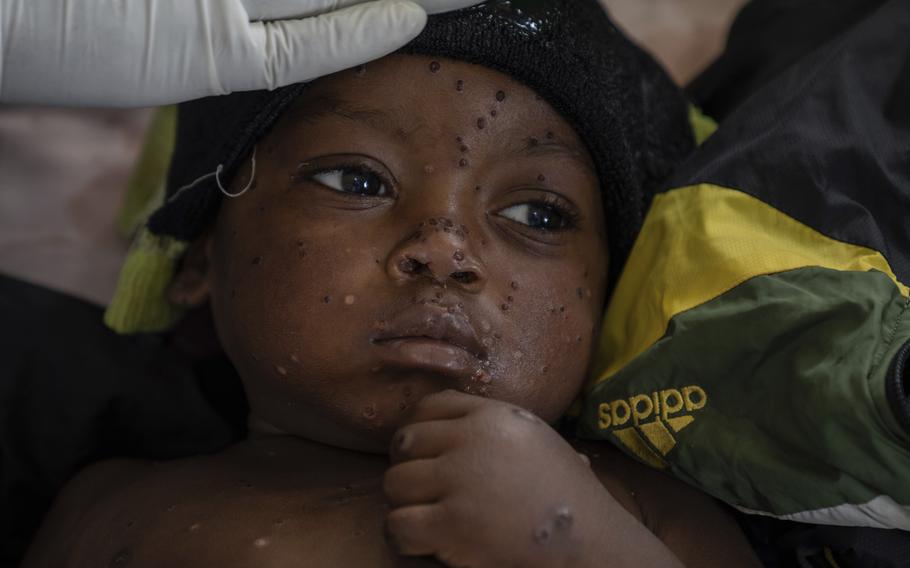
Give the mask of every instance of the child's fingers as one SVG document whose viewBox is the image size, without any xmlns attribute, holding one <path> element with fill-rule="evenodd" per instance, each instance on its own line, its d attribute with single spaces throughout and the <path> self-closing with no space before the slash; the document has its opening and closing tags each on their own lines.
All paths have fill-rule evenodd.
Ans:
<svg viewBox="0 0 910 568">
<path fill-rule="evenodd" d="M 394 463 L 416 459 L 434 458 L 455 447 L 459 444 L 461 433 L 458 420 L 436 420 L 427 422 L 413 423 L 400 428 L 393 436 L 389 451 L 390 461 Z"/>
<path fill-rule="evenodd" d="M 383 491 L 389 504 L 394 508 L 424 503 L 428 504 L 437 501 L 443 497 L 444 491 L 443 475 L 439 470 L 439 464 L 438 460 L 427 459 L 410 461 L 392 466 L 385 474 L 383 480 Z"/>
<path fill-rule="evenodd" d="M 401 555 L 410 556 L 422 556 L 433 555 L 437 552 L 438 544 L 436 540 L 440 534 L 444 534 L 443 527 L 442 508 L 435 504 L 422 504 L 392 510 L 387 517 L 386 528 L 388 540 Z"/>
<path fill-rule="evenodd" d="M 436 420 L 443 420 L 459 418 L 488 403 L 487 399 L 453 390 L 446 390 L 428 395 L 416 404 L 408 419 L 408 423 L 415 423 Z"/>
</svg>

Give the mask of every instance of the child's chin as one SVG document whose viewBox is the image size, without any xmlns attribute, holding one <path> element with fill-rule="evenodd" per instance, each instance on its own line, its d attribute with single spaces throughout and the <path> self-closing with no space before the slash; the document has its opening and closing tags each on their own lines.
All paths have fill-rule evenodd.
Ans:
<svg viewBox="0 0 910 568">
<path fill-rule="evenodd" d="M 340 449 L 375 454 L 387 454 L 392 437 L 397 429 L 403 424 L 403 418 L 399 415 L 394 416 L 395 420 L 380 420 L 376 417 L 369 421 L 359 416 L 344 416 L 324 417 L 318 424 L 296 423 L 292 420 L 286 420 L 280 424 L 259 418 L 253 412 L 248 421 L 249 432 L 254 438 L 271 437 L 288 437 L 297 439 L 303 442 L 311 442 Z"/>
<path fill-rule="evenodd" d="M 343 427 L 323 430 L 319 432 L 301 432 L 300 436 L 311 440 L 342 449 L 373 454 L 388 454 L 391 441 L 395 433 L 404 423 L 403 417 L 394 415 L 394 420 L 376 420 L 368 423 L 359 418 L 353 419 Z"/>
</svg>

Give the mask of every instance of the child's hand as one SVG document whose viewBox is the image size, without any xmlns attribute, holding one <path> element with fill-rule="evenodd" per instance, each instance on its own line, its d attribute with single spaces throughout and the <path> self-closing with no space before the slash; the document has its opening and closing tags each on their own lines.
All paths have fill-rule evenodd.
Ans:
<svg viewBox="0 0 910 568">
<path fill-rule="evenodd" d="M 448 566 L 475 567 L 623 565 L 617 543 L 631 551 L 640 531 L 648 532 L 610 496 L 578 453 L 546 423 L 527 411 L 509 404 L 452 391 L 429 396 L 416 406 L 412 421 L 394 435 L 390 453 L 393 465 L 385 475 L 384 490 L 392 509 L 388 517 L 388 534 L 403 556 L 433 555 Z M 600 552 L 607 545 L 609 561 Z"/>
</svg>

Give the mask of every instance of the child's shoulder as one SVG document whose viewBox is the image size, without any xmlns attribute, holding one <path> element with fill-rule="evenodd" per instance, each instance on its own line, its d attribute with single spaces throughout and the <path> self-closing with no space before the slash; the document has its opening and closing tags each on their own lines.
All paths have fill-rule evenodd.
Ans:
<svg viewBox="0 0 910 568">
<path fill-rule="evenodd" d="M 380 483 L 383 461 L 286 440 L 270 443 L 245 442 L 217 454 L 159 463 L 120 460 L 104 462 L 89 467 L 72 480 L 58 498 L 23 566 L 111 565 L 152 566 L 268 566 L 291 557 L 325 559 L 327 565 L 399 566 L 395 557 L 385 545 L 381 528 L 384 511 Z"/>
<path fill-rule="evenodd" d="M 101 527 L 99 521 L 105 509 L 105 505 L 114 495 L 152 470 L 152 462 L 123 459 L 112 459 L 90 465 L 71 479 L 57 496 L 50 511 L 33 541 L 23 566 L 63 566 L 65 560 L 71 559 L 83 549 L 91 549 L 93 535 L 100 539 L 105 532 L 93 531 L 91 527 Z"/>
<path fill-rule="evenodd" d="M 636 462 L 608 443 L 579 441 L 574 444 L 577 450 L 589 457 L 593 471 L 615 499 L 663 542 L 686 566 L 757 566 L 757 562 L 751 552 L 751 547 L 734 520 L 718 501 L 668 474 Z"/>
</svg>

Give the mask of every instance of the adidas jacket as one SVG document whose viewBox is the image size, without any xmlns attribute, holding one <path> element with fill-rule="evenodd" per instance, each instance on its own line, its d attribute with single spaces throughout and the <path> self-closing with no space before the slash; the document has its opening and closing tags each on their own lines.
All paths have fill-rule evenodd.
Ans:
<svg viewBox="0 0 910 568">
<path fill-rule="evenodd" d="M 772 80 L 741 104 L 654 200 L 605 317 L 601 343 L 579 425 L 582 437 L 610 440 L 638 460 L 665 470 L 744 511 L 811 523 L 910 529 L 910 131 L 910 1 L 891 0 Z"/>
</svg>

